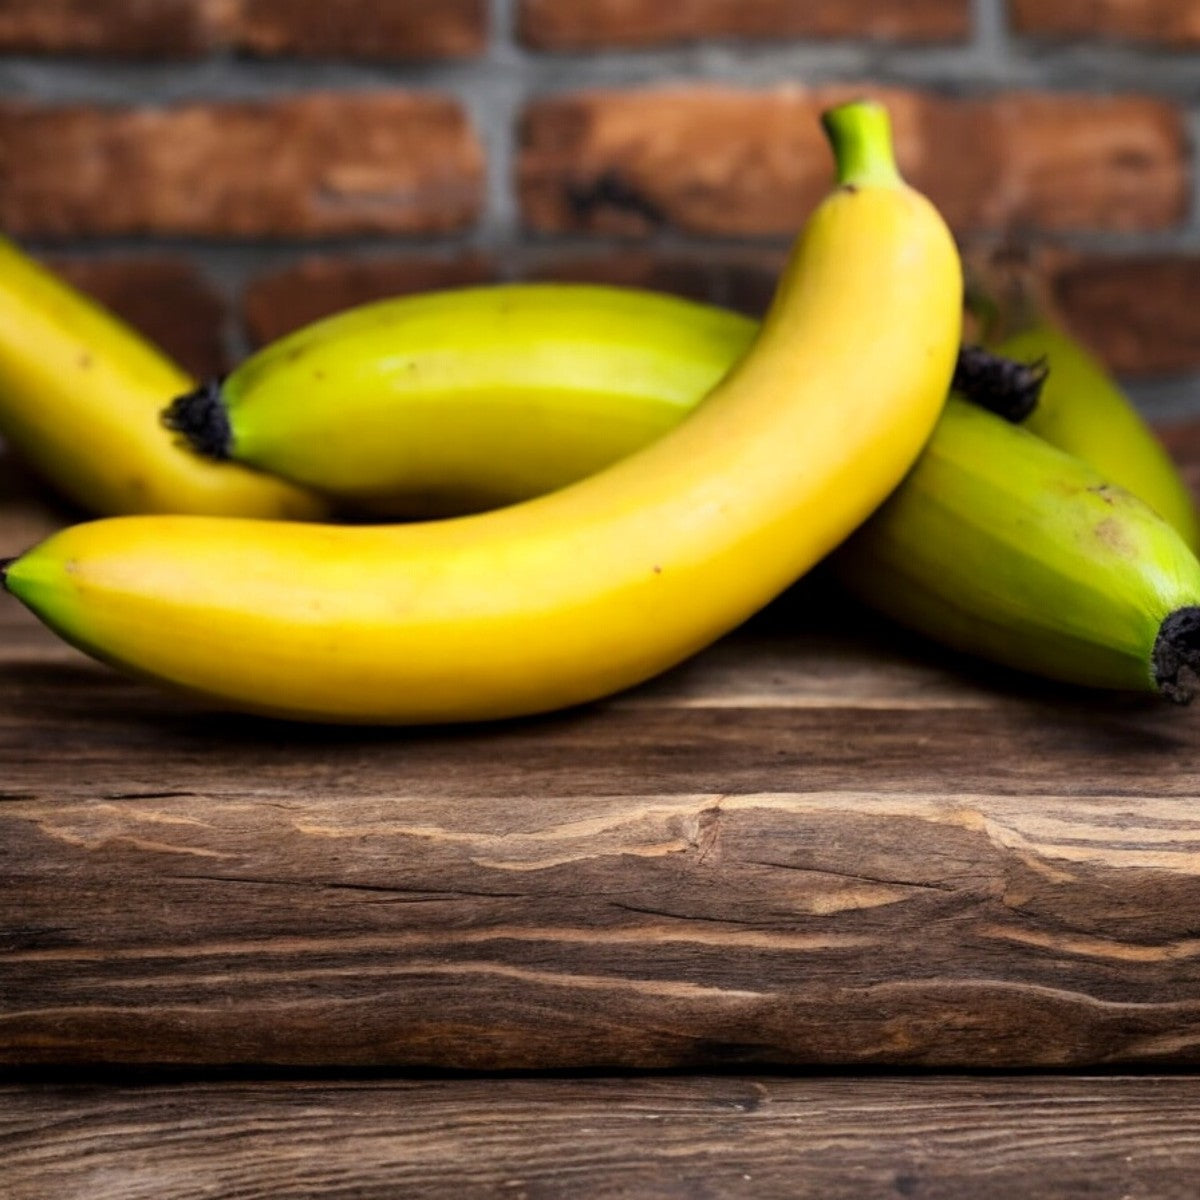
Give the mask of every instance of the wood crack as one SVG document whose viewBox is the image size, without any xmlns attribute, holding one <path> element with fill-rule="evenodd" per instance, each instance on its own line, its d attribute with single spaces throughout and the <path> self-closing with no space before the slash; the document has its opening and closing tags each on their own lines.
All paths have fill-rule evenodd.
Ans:
<svg viewBox="0 0 1200 1200">
<path fill-rule="evenodd" d="M 488 899 L 524 898 L 528 893 L 516 891 L 493 891 L 458 889 L 407 888 L 403 886 L 337 881 L 294 879 L 232 875 L 177 873 L 168 877 L 174 880 L 199 881 L 297 889 L 309 891 L 322 890 L 357 892 L 390 895 L 415 902 L 481 898 Z"/>
<path fill-rule="evenodd" d="M 963 893 L 961 887 L 951 883 L 924 882 L 838 870 L 831 868 L 805 866 L 772 860 L 747 859 L 747 865 L 768 867 L 801 873 L 847 880 L 856 883 L 879 886 L 898 887 L 954 893 Z"/>
<path fill-rule="evenodd" d="M 688 922 L 708 922 L 720 925 L 737 925 L 742 928 L 748 928 L 744 921 L 736 921 L 732 918 L 692 913 L 680 913 L 650 906 L 638 906 L 615 900 L 609 900 L 610 906 L 629 912 L 642 915 L 647 915 Z"/>
<path fill-rule="evenodd" d="M 188 798 L 199 798 L 199 793 L 187 790 L 167 790 L 163 791 L 122 791 L 102 793 L 100 798 L 106 800 L 138 800 Z"/>
</svg>

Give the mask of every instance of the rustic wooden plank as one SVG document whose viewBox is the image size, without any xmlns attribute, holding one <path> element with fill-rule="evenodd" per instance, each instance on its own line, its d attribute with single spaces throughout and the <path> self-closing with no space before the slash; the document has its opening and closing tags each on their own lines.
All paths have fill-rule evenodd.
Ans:
<svg viewBox="0 0 1200 1200">
<path fill-rule="evenodd" d="M 1185 1078 L 650 1078 L 626 1079 L 481 1079 L 364 1083 L 205 1083 L 137 1087 L 35 1086 L 0 1089 L 0 1143 L 8 1200 L 287 1200 L 510 1197 L 543 1200 L 584 1196 L 684 1200 L 710 1196 L 834 1200 L 888 1197 L 928 1200 L 1007 1200 L 1020 1195 L 1120 1200 L 1193 1200 L 1200 1163 L 1200 1080 Z"/>
<path fill-rule="evenodd" d="M 467 1068 L 777 1062 L 1015 1065 L 1200 1059 L 1199 821 L 1191 798 L 842 792 L 510 797 L 307 794 L 275 777 L 264 790 L 216 795 L 180 790 L 164 777 L 156 793 L 106 792 L 84 799 L 11 801 L 3 806 L 5 951 L 0 969 L 0 1060 L 8 1062 L 335 1063 L 459 1066 Z"/>
<path fill-rule="evenodd" d="M 377 1063 L 490 1067 L 783 1061 L 1014 1065 L 1200 1059 L 1200 816 L 1196 815 L 1200 730 L 1190 712 L 1080 698 L 1076 708 L 1015 694 L 957 707 L 887 707 L 887 672 L 875 708 L 691 706 L 700 678 L 685 687 L 690 703 L 619 704 L 541 721 L 438 734 L 308 729 L 205 715 L 97 667 L 62 660 L 9 663 L 0 711 L 0 749 L 6 763 L 0 818 L 0 1062 Z M 784 647 L 766 638 L 745 645 L 780 668 Z M 809 661 L 800 649 L 790 669 L 803 677 Z"/>
</svg>

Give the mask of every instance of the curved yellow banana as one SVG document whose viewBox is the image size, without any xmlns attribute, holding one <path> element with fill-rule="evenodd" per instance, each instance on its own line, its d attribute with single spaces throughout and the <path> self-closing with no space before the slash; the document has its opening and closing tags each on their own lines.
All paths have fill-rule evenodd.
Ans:
<svg viewBox="0 0 1200 1200">
<path fill-rule="evenodd" d="M 959 344 L 962 278 L 956 248 L 940 216 L 895 173 L 886 113 L 878 105 L 856 102 L 825 114 L 838 165 L 839 186 L 815 211 L 800 236 L 760 333 L 746 355 L 689 418 L 654 443 L 583 481 L 535 500 L 476 516 L 391 527 L 339 527 L 178 517 L 124 518 L 69 528 L 6 566 L 6 586 L 61 635 L 99 657 L 243 709 L 309 719 L 402 723 L 496 718 L 549 710 L 604 696 L 669 668 L 731 629 L 795 580 L 864 520 L 898 482 L 925 442 L 944 401 Z"/>
<path fill-rule="evenodd" d="M 873 608 L 953 648 L 1052 678 L 1097 687 L 1159 692 L 1176 701 L 1189 700 L 1200 663 L 1200 564 L 1175 530 L 1144 503 L 1106 480 L 1094 469 L 1024 429 L 966 402 L 951 397 L 927 447 L 901 487 L 831 559 L 836 575 Z"/>
<path fill-rule="evenodd" d="M 1024 363 L 1043 362 L 1049 369 L 1037 405 L 1024 426 L 1057 447 L 1083 460 L 1112 482 L 1136 495 L 1174 526 L 1194 552 L 1200 549 L 1200 523 L 1191 493 L 1160 440 L 1099 360 L 1077 339 L 1069 335 L 1028 263 L 1003 261 L 972 266 L 969 300 L 981 321 L 986 342 L 997 354 Z"/>
<path fill-rule="evenodd" d="M 177 444 L 159 422 L 163 404 L 191 384 L 187 375 L 128 326 L 0 237 L 0 433 L 63 494 L 95 514 L 168 512 L 312 519 L 328 511 L 325 503 L 298 486 L 236 466 L 208 463 Z"/>
<path fill-rule="evenodd" d="M 549 492 L 585 477 L 649 443 L 679 422 L 746 350 L 758 329 L 754 321 L 717 308 L 636 289 L 576 284 L 508 284 L 459 289 L 379 301 L 324 319 L 265 347 L 226 378 L 176 400 L 165 417 L 197 450 L 219 460 L 230 458 L 329 493 L 355 508 L 377 514 L 442 516 L 484 510 Z"/>
</svg>

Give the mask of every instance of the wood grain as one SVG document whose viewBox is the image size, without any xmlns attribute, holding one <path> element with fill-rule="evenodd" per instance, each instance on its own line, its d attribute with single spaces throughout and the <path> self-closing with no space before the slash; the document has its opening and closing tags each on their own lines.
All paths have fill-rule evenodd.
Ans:
<svg viewBox="0 0 1200 1200">
<path fill-rule="evenodd" d="M 951 661 L 834 607 L 816 586 L 798 589 L 738 634 L 645 689 L 551 718 L 437 731 L 322 729 L 217 714 L 86 661 L 9 604 L 0 612 L 0 1064 L 387 1065 L 478 1069 L 772 1063 L 1028 1066 L 1200 1061 L 1200 722 L 1195 711 L 1044 686 Z M 0 538 L 17 548 L 62 517 L 11 500 L 0 519 Z"/>
<path fill-rule="evenodd" d="M 795 1079 L 737 1078 L 497 1079 L 362 1083 L 236 1083 L 110 1088 L 48 1086 L 0 1089 L 0 1140 L 7 1200 L 280 1200 L 511 1197 L 516 1200 L 636 1197 L 640 1200 L 787 1197 L 791 1200 L 962 1200 L 1011 1200 L 1013 1196 L 1086 1197 L 1090 1200 L 1193 1200 L 1200 1161 L 1200 1081 L 1185 1078 Z"/>
</svg>

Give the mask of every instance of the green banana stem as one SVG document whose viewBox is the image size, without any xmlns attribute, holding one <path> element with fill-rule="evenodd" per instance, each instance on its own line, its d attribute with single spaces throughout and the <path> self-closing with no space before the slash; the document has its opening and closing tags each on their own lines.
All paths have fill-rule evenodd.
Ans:
<svg viewBox="0 0 1200 1200">
<path fill-rule="evenodd" d="M 895 159 L 889 116 L 885 107 L 874 101 L 858 100 L 832 108 L 823 113 L 821 119 L 835 158 L 837 183 L 842 187 L 875 186 L 895 187 L 903 184 Z"/>
</svg>

